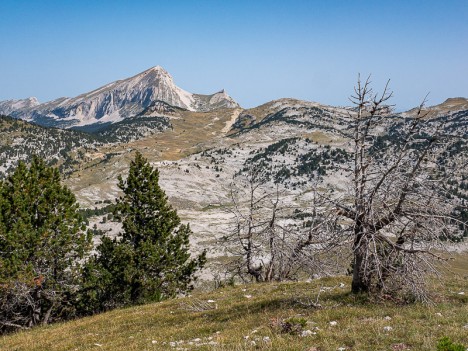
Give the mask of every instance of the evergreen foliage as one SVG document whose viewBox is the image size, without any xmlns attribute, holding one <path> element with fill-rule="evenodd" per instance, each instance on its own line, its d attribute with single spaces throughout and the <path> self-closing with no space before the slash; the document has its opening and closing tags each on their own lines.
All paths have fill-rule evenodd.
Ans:
<svg viewBox="0 0 468 351">
<path fill-rule="evenodd" d="M 119 178 L 119 186 L 123 193 L 122 197 L 116 201 L 115 218 L 122 222 L 123 231 L 114 240 L 103 236 L 102 243 L 97 247 L 98 255 L 91 259 L 87 268 L 84 307 L 88 309 L 88 314 L 117 307 L 166 299 L 192 289 L 192 283 L 195 279 L 195 273 L 202 268 L 206 260 L 205 252 L 192 260 L 189 251 L 189 237 L 192 232 L 189 226 L 181 223 L 176 211 L 169 203 L 166 195 L 159 185 L 159 172 L 151 166 L 141 154 L 137 153 L 134 161 L 131 162 L 128 179 Z"/>
<path fill-rule="evenodd" d="M 30 327 L 39 323 L 46 324 L 50 321 L 69 317 L 73 313 L 72 300 L 78 287 L 80 274 L 80 261 L 90 248 L 91 240 L 90 235 L 84 232 L 84 222 L 78 211 L 78 205 L 72 192 L 60 183 L 59 169 L 47 167 L 44 161 L 34 156 L 30 167 L 21 161 L 13 173 L 0 183 L 0 328 L 0 332 L 20 328 Z"/>
<path fill-rule="evenodd" d="M 48 166 L 57 166 L 63 175 L 68 175 L 85 164 L 93 161 L 87 154 L 96 152 L 98 147 L 108 144 L 117 143 L 125 143 L 143 138 L 153 134 L 162 132 L 172 127 L 169 118 L 160 116 L 152 117 L 136 117 L 113 124 L 102 124 L 79 127 L 64 130 L 52 127 L 45 127 L 6 116 L 0 115 L 0 179 L 11 173 L 16 166 L 19 159 L 28 163 L 32 160 L 33 155 L 37 155 L 44 159 Z M 116 155 L 112 153 L 107 153 L 105 158 L 99 162 L 104 163 Z"/>
</svg>

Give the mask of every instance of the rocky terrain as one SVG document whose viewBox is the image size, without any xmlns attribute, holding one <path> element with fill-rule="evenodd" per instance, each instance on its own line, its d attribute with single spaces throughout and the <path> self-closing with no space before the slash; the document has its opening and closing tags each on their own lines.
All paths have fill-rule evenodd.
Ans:
<svg viewBox="0 0 468 351">
<path fill-rule="evenodd" d="M 343 193 L 349 185 L 349 170 L 351 143 L 347 118 L 355 112 L 351 109 L 292 99 L 275 100 L 251 109 L 243 109 L 223 91 L 209 96 L 190 94 L 175 86 L 169 74 L 160 67 L 155 67 L 126 80 L 115 82 L 73 99 L 61 99 L 38 105 L 35 100 L 0 103 L 0 112 L 36 123 L 32 124 L 7 117 L 0 118 L 0 172 L 3 176 L 20 160 L 28 160 L 32 154 L 37 153 L 62 169 L 66 184 L 73 190 L 82 206 L 97 211 L 118 197 L 117 176 L 126 174 L 130 160 L 137 149 L 160 170 L 160 183 L 183 219 L 191 223 L 197 249 L 208 248 L 210 258 L 214 264 L 226 255 L 225 248 L 217 241 L 232 229 L 232 205 L 231 189 L 245 176 L 252 172 L 258 173 L 265 188 L 276 189 L 281 193 L 281 204 L 289 215 L 284 217 L 285 225 L 300 227 L 304 225 L 315 188 Z M 447 151 L 446 158 L 467 165 L 468 99 L 456 98 L 426 109 L 435 121 L 451 120 L 444 127 L 446 132 L 466 136 L 453 148 Z M 414 117 L 414 109 L 405 113 L 393 114 L 379 136 L 382 144 L 399 139 L 402 119 Z M 464 172 L 450 179 L 457 201 L 468 201 L 468 173 Z M 101 210 L 98 216 L 90 216 L 90 227 L 95 225 L 110 235 L 118 229 L 117 224 L 107 220 Z M 37 124 L 65 127 L 74 129 L 43 128 Z M 291 217 L 291 213 L 306 213 Z"/>
<path fill-rule="evenodd" d="M 233 108 L 239 105 L 222 90 L 211 95 L 192 94 L 180 88 L 174 84 L 172 76 L 160 66 L 156 66 L 127 79 L 115 81 L 88 93 L 83 94 L 73 98 L 62 97 L 52 101 L 39 104 L 36 98 L 31 98 L 23 100 L 13 100 L 0 102 L 0 114 L 8 115 L 46 126 L 54 126 L 64 128 L 96 124 L 106 124 L 118 122 L 126 118 L 136 116 L 157 101 L 163 101 L 173 106 L 192 111 L 209 111 L 217 108 L 226 107 Z"/>
</svg>

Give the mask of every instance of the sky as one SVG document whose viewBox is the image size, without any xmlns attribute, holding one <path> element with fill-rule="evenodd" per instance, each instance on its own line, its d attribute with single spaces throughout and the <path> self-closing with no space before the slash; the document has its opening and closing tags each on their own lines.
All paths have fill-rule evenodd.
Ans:
<svg viewBox="0 0 468 351">
<path fill-rule="evenodd" d="M 392 102 L 399 111 L 417 106 L 428 92 L 429 105 L 439 104 L 449 97 L 468 97 L 468 0 L 394 0 L 390 1 L 346 0 L 248 0 L 169 0 L 165 1 L 77 0 L 0 0 L 0 100 L 17 99 L 35 96 L 42 102 L 65 96 L 72 97 L 99 87 L 110 82 L 132 76 L 153 66 L 160 65 L 170 73 L 178 86 L 193 93 L 208 94 L 224 89 L 246 109 L 279 98 L 290 97 L 334 105 L 347 105 L 358 75 L 371 75 L 375 91 L 381 91 L 388 78 L 394 94 Z"/>
</svg>

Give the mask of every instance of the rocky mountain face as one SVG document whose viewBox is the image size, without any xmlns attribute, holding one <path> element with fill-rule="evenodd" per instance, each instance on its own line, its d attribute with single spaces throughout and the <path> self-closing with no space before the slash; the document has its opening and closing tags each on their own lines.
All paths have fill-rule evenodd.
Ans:
<svg viewBox="0 0 468 351">
<path fill-rule="evenodd" d="M 83 94 L 73 98 L 61 98 L 41 104 L 34 98 L 22 100 L 0 102 L 0 114 L 7 115 L 36 123 L 40 125 L 67 128 L 96 124 L 115 123 L 136 116 L 155 103 L 161 101 L 175 107 L 196 112 L 204 112 L 222 108 L 234 108 L 240 106 L 223 90 L 211 95 L 192 94 L 176 86 L 171 75 L 160 66 L 156 66 L 130 78 L 113 82 L 88 93 Z"/>
<path fill-rule="evenodd" d="M 349 185 L 352 141 L 347 120 L 353 110 L 293 99 L 280 99 L 249 109 L 242 109 L 223 92 L 207 96 L 187 93 L 175 86 L 166 71 L 156 67 L 127 80 L 115 82 L 95 91 L 73 99 L 59 100 L 54 108 L 51 103 L 27 107 L 28 102 L 17 102 L 23 108 L 11 114 L 18 118 L 20 113 L 31 113 L 24 117 L 37 122 L 49 121 L 64 126 L 84 126 L 88 133 L 42 127 L 7 117 L 0 118 L 0 179 L 20 160 L 28 160 L 32 154 L 37 153 L 61 168 L 65 176 L 65 183 L 73 190 L 83 207 L 93 210 L 111 202 L 119 195 L 116 176 L 125 174 L 136 149 L 160 170 L 160 183 L 184 221 L 189 222 L 195 234 L 193 238 L 195 247 L 208 249 L 212 265 L 222 261 L 227 254 L 218 241 L 221 235 L 232 230 L 232 186 L 253 171 L 260 175 L 268 189 L 277 189 L 281 194 L 281 206 L 289 210 L 285 225 L 302 228 L 306 227 L 313 195 L 312 188 L 319 183 L 320 188 L 337 194 L 344 193 Z M 447 134 L 465 135 L 454 147 L 446 152 L 445 157 L 465 165 L 468 160 L 468 99 L 456 98 L 426 109 L 435 123 L 446 120 L 444 127 Z M 402 120 L 414 117 L 414 110 L 392 116 L 376 137 L 383 143 L 398 142 Z M 468 176 L 466 172 L 460 176 L 448 175 L 447 185 L 453 187 L 456 201 L 468 202 Z M 104 209 L 100 208 L 99 216 L 91 217 L 89 222 L 110 235 L 119 229 L 118 224 L 103 219 Z M 76 118 L 78 106 L 83 106 L 80 111 L 83 120 Z M 63 107 L 62 117 L 58 117 L 59 105 Z"/>
<path fill-rule="evenodd" d="M 468 110 L 468 98 L 458 97 L 456 98 L 448 98 L 442 103 L 438 105 L 426 107 L 423 109 L 423 113 L 427 115 L 427 117 L 435 117 Z M 417 107 L 402 114 L 404 116 L 409 116 L 414 117 L 417 111 Z"/>
<path fill-rule="evenodd" d="M 13 114 L 16 111 L 33 109 L 35 107 L 39 105 L 39 101 L 34 97 L 29 97 L 31 98 L 16 100 L 12 100 L 0 101 L 0 114 L 7 115 Z"/>
</svg>

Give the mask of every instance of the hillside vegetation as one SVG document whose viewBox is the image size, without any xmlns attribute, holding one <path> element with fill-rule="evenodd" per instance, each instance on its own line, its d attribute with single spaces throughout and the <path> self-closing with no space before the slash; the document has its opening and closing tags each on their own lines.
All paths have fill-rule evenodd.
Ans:
<svg viewBox="0 0 468 351">
<path fill-rule="evenodd" d="M 350 279 L 346 277 L 323 278 L 309 282 L 241 285 L 221 288 L 207 293 L 197 292 L 191 296 L 163 302 L 122 309 L 66 323 L 47 326 L 2 337 L 0 343 L 1 350 L 165 350 L 351 350 L 436 350 L 437 341 L 447 335 L 453 342 L 468 345 L 468 255 L 456 255 L 442 281 L 433 280 L 432 284 L 437 293 L 433 297 L 433 304 L 428 305 L 418 304 L 402 305 L 388 301 L 375 302 L 349 293 Z"/>
</svg>

